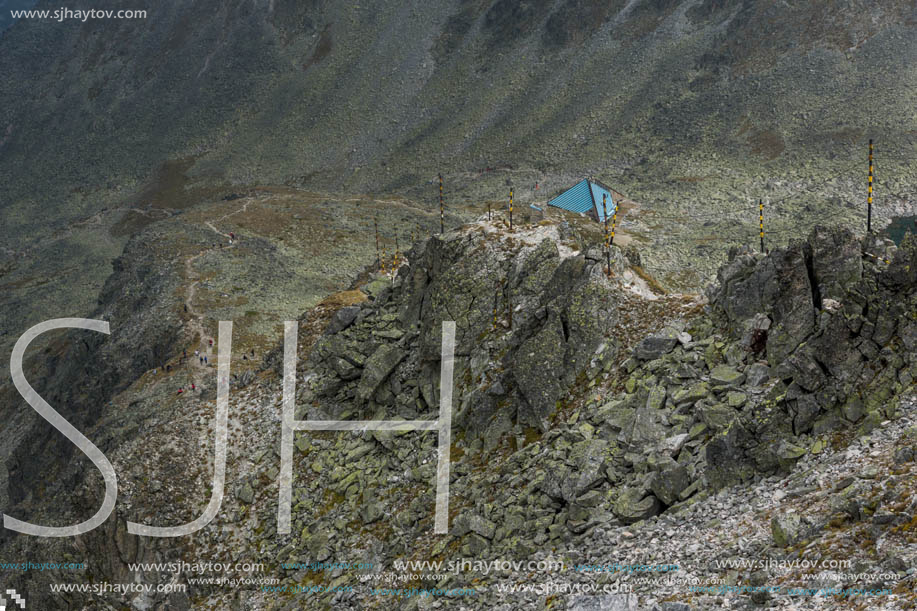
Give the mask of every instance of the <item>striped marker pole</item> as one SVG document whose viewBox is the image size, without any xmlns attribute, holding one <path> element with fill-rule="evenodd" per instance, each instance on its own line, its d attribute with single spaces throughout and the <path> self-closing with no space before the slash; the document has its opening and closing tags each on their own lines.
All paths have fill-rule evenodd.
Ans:
<svg viewBox="0 0 917 611">
<path fill-rule="evenodd" d="M 873 196 L 873 140 L 869 139 L 869 163 L 868 186 L 868 197 L 867 202 L 868 206 L 867 211 L 867 233 L 871 233 L 871 219 Z"/>
<path fill-rule="evenodd" d="M 514 229 L 513 228 L 513 204 L 514 194 L 513 189 L 511 186 L 509 201 L 509 212 L 510 230 Z"/>
<path fill-rule="evenodd" d="M 489 201 L 487 205 L 488 207 L 488 221 L 490 221 L 492 217 L 491 216 L 491 204 Z"/>
<path fill-rule="evenodd" d="M 441 173 L 438 175 L 439 181 L 439 196 L 441 219 L 441 234 L 444 233 L 444 213 L 443 190 L 443 179 Z"/>
<path fill-rule="evenodd" d="M 385 248 L 383 243 L 381 254 L 381 265 L 380 269 L 382 274 L 386 274 L 386 264 L 385 266 L 386 253 Z"/>
<path fill-rule="evenodd" d="M 610 237 L 608 225 L 608 221 L 606 201 L 606 194 L 603 192 L 602 202 L 605 236 L 605 246 L 607 269 L 607 274 L 611 276 L 610 257 Z"/>
<path fill-rule="evenodd" d="M 763 201 L 759 199 L 759 220 L 760 242 L 760 248 L 762 253 L 766 252 L 765 251 L 764 239 L 763 218 Z"/>
<path fill-rule="evenodd" d="M 379 234 L 378 229 L 377 220 L 374 215 L 374 221 L 375 239 L 376 245 L 377 259 L 381 264 L 380 245 Z"/>
<path fill-rule="evenodd" d="M 395 237 L 395 253 L 393 257 L 393 272 L 397 268 L 400 257 L 400 251 L 397 234 Z"/>
<path fill-rule="evenodd" d="M 615 204 L 615 208 L 613 213 L 611 233 L 610 232 L 609 249 L 613 244 L 615 234 L 616 222 L 617 208 L 617 204 Z"/>
</svg>

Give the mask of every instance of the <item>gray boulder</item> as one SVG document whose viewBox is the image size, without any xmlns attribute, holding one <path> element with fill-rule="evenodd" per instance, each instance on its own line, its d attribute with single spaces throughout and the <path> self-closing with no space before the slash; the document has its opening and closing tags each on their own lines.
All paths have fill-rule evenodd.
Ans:
<svg viewBox="0 0 917 611">
<path fill-rule="evenodd" d="M 776 546 L 783 548 L 793 545 L 799 542 L 803 537 L 807 526 L 803 522 L 800 516 L 796 514 L 780 514 L 772 517 L 771 522 L 771 530 L 773 539 Z"/>
<path fill-rule="evenodd" d="M 680 493 L 687 488 L 690 482 L 687 470 L 684 466 L 679 465 L 672 468 L 657 472 L 654 476 L 651 487 L 654 494 L 664 505 L 671 505 L 677 501 Z"/>
<path fill-rule="evenodd" d="M 326 330 L 326 334 L 335 334 L 340 332 L 349 327 L 355 320 L 360 310 L 360 306 L 346 306 L 336 311 L 331 320 Z"/>
<path fill-rule="evenodd" d="M 395 345 L 383 344 L 366 360 L 364 369 L 357 388 L 357 396 L 360 401 L 367 401 L 407 354 Z"/>
<path fill-rule="evenodd" d="M 863 268 L 863 261 L 860 244 L 854 235 L 848 229 L 817 226 L 812 230 L 808 240 L 812 247 L 811 270 L 820 298 L 840 300 L 845 296 L 846 289 L 862 278 Z"/>
<path fill-rule="evenodd" d="M 767 364 L 761 363 L 753 363 L 746 369 L 746 381 L 749 386 L 760 386 L 766 383 L 770 378 L 770 368 Z"/>
<path fill-rule="evenodd" d="M 638 487 L 624 489 L 620 494 L 615 503 L 613 509 L 614 514 L 624 523 L 629 524 L 638 522 L 659 514 L 662 508 L 658 499 L 653 495 Z"/>
<path fill-rule="evenodd" d="M 679 342 L 679 331 L 672 328 L 666 328 L 661 333 L 649 336 L 640 341 L 635 348 L 634 355 L 638 358 L 646 361 L 653 360 L 672 351 Z"/>
<path fill-rule="evenodd" d="M 737 386 L 742 384 L 745 379 L 745 375 L 739 372 L 734 368 L 727 365 L 719 365 L 714 367 L 710 374 L 710 379 L 712 383 L 718 386 Z"/>
<path fill-rule="evenodd" d="M 566 501 L 571 502 L 601 482 L 605 480 L 606 456 L 608 441 L 596 439 L 575 444 L 567 460 L 573 463 L 573 467 L 562 480 L 560 488 L 562 496 Z"/>
<path fill-rule="evenodd" d="M 552 316 L 540 332 L 521 345 L 513 366 L 513 373 L 521 392 L 530 408 L 521 415 L 526 423 L 539 428 L 543 427 L 543 420 L 554 411 L 556 403 L 564 388 L 558 372 L 562 372 L 564 368 L 565 342 L 560 319 Z"/>
<path fill-rule="evenodd" d="M 452 530 L 451 534 L 454 536 L 463 536 L 471 532 L 475 533 L 487 539 L 492 539 L 496 531 L 496 525 L 491 521 L 483 517 L 478 514 L 465 512 L 459 515 L 453 520 Z"/>
</svg>

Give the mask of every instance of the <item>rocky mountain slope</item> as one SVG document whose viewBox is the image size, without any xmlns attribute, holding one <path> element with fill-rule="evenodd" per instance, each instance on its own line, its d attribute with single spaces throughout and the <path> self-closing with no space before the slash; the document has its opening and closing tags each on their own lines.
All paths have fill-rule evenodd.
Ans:
<svg viewBox="0 0 917 611">
<path fill-rule="evenodd" d="M 212 557 L 265 563 L 257 578 L 280 580 L 270 587 L 194 584 L 183 594 L 129 597 L 50 594 L 47 582 L 75 580 L 64 571 L 29 573 L 11 581 L 49 608 L 97 607 L 249 609 L 427 607 L 445 604 L 447 599 L 380 595 L 386 576 L 419 574 L 411 587 L 473 588 L 477 594 L 447 600 L 469 608 L 707 608 L 724 605 L 791 603 L 808 608 L 863 604 L 857 596 L 791 596 L 789 587 L 882 588 L 884 609 L 906 608 L 913 596 L 914 346 L 917 329 L 917 244 L 907 239 L 900 249 L 841 230 L 816 229 L 806 240 L 768 254 L 734 251 L 705 297 L 654 294 L 632 251 L 613 250 L 611 277 L 604 270 L 604 256 L 570 223 L 548 221 L 509 229 L 502 222 L 480 221 L 412 245 L 394 276 L 378 275 L 306 312 L 300 319 L 297 419 L 425 419 L 438 414 L 440 320 L 457 322 L 449 536 L 432 536 L 437 436 L 422 432 L 300 432 L 295 435 L 292 533 L 277 534 L 282 346 L 248 359 L 247 343 L 233 349 L 226 497 L 216 521 L 190 538 L 156 539 L 128 536 L 123 523 L 179 524 L 192 520 L 207 502 L 212 474 L 214 373 L 181 366 L 168 373 L 146 373 L 129 386 L 85 391 L 89 397 L 113 396 L 110 404 L 97 401 L 86 427 L 115 464 L 121 488 L 118 510 L 102 528 L 71 541 L 5 537 L 3 557 L 41 553 L 92 560 L 81 580 L 154 583 L 186 582 L 190 576 L 165 569 L 130 569 L 129 563 Z M 71 493 L 64 513 L 49 508 L 64 488 L 21 494 L 28 475 L 22 467 L 10 467 L 9 492 L 16 514 L 49 520 L 71 519 L 99 503 L 102 483 L 95 472 L 47 460 Z M 444 580 L 395 567 L 395 560 L 442 561 L 559 558 L 567 567 L 548 575 L 523 571 L 454 571 Z M 155 322 L 137 319 L 136 341 L 172 352 L 208 344 L 181 314 Z M 680 584 L 651 584 L 626 571 L 595 573 L 572 567 L 613 563 L 678 563 Z M 785 564 L 799 557 L 852 561 L 852 576 L 827 577 Z M 109 341 L 87 346 L 80 362 L 91 368 L 122 347 Z M 570 596 L 572 584 L 633 587 L 630 593 Z M 372 570 L 311 570 L 298 562 L 372 563 Z M 138 274 L 125 270 L 114 279 L 130 294 L 141 294 Z M 718 564 L 721 560 L 785 560 L 778 568 Z M 512 590 L 541 581 L 566 582 L 565 591 Z M 720 586 L 720 591 L 689 591 L 690 580 Z M 173 393 L 192 378 L 200 385 L 189 397 Z M 67 357 L 83 349 L 74 341 Z M 862 256 L 864 250 L 891 263 Z"/>
<path fill-rule="evenodd" d="M 450 0 L 358 3 L 283 0 L 230 2 L 158 2 L 139 20 L 19 20 L 0 37 L 0 352 L 32 324 L 64 315 L 108 319 L 112 335 L 72 332 L 45 335 L 30 350 L 25 370 L 39 393 L 107 453 L 120 479 L 117 509 L 102 528 L 74 539 L 37 540 L 0 529 L 0 560 L 87 561 L 85 569 L 2 573 L 3 585 L 28 594 L 31 608 L 144 609 L 452 608 L 709 608 L 713 607 L 914 608 L 914 376 L 917 246 L 907 239 L 899 249 L 863 233 L 867 139 L 877 141 L 875 226 L 913 213 L 917 14 L 913 2 L 716 0 Z M 90 463 L 23 403 L 7 379 L 0 379 L 0 506 L 7 515 L 46 524 L 68 524 L 90 516 L 102 499 L 102 480 Z M 425 432 L 296 433 L 292 533 L 277 534 L 283 320 L 300 322 L 297 417 L 315 419 L 432 419 L 438 415 L 441 321 L 457 322 L 449 536 L 432 535 L 438 437 Z M 192 536 L 161 540 L 128 535 L 126 521 L 169 526 L 196 519 L 210 498 L 213 472 L 217 326 L 220 319 L 234 322 L 226 496 L 214 522 Z M 598 226 L 579 217 L 529 209 L 589 173 L 624 193 L 608 275 Z M 394 562 L 462 560 L 562 560 L 563 570 L 439 571 L 397 567 Z M 187 584 L 187 592 L 126 595 L 52 592 L 51 583 Z M 264 563 L 258 572 L 197 574 L 134 564 L 178 560 Z M 611 564 L 679 564 L 671 582 L 630 572 L 571 568 Z M 473 595 L 395 597 L 375 590 L 404 586 L 475 589 Z M 881 594 L 791 594 L 789 587 L 888 589 Z M 445 176 L 447 232 L 440 236 L 435 176 Z M 310 570 L 312 561 L 373 563 L 369 570 Z M 764 199 L 768 254 L 757 253 L 758 199 Z M 851 563 L 832 575 L 790 561 L 799 559 Z M 510 231 L 503 210 L 511 186 L 516 196 L 516 227 Z M 97 9 L 145 8 L 102 0 Z"/>
</svg>

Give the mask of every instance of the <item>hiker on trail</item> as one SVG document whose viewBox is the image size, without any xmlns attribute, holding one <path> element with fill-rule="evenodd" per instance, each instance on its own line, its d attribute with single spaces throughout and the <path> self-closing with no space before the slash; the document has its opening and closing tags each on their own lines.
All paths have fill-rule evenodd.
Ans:
<svg viewBox="0 0 917 611">
<path fill-rule="evenodd" d="M 196 387 L 194 383 L 192 383 L 191 386 L 191 390 L 194 391 L 196 390 Z"/>
<path fill-rule="evenodd" d="M 169 364 L 167 364 L 166 369 L 167 372 L 170 372 L 171 370 L 171 365 Z"/>
<path fill-rule="evenodd" d="M 179 388 L 177 392 L 178 395 L 181 395 L 183 392 L 183 388 Z"/>
<path fill-rule="evenodd" d="M 233 240 L 235 239 L 235 235 L 234 232 L 230 232 L 229 236 L 231 240 Z"/>
<path fill-rule="evenodd" d="M 199 356 L 199 350 L 195 350 L 195 356 Z"/>
<path fill-rule="evenodd" d="M 203 357 L 199 357 L 199 364 L 202 365 L 203 365 L 204 358 Z"/>
<path fill-rule="evenodd" d="M 184 304 L 184 312 L 187 313 L 188 311 L 188 309 L 187 304 Z"/>
<path fill-rule="evenodd" d="M 207 364 L 208 362 L 208 360 L 207 356 L 204 356 L 203 358 L 204 360 L 204 364 Z"/>
<path fill-rule="evenodd" d="M 187 354 L 186 355 L 186 350 L 183 349 L 183 358 L 186 358 Z"/>
<path fill-rule="evenodd" d="M 213 341 L 211 338 L 209 341 L 209 347 L 213 347 Z"/>
</svg>

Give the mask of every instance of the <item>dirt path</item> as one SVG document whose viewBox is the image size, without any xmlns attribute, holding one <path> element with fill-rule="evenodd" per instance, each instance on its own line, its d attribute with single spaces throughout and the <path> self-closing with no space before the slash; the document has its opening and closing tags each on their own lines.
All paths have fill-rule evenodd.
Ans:
<svg viewBox="0 0 917 611">
<path fill-rule="evenodd" d="M 188 354 L 191 363 L 193 381 L 199 388 L 201 379 L 207 375 L 211 375 L 209 366 L 214 354 L 214 349 L 217 339 L 207 334 L 203 322 L 204 316 L 194 308 L 194 299 L 200 278 L 193 268 L 194 261 L 215 250 L 228 250 L 236 247 L 236 241 L 231 239 L 229 234 L 219 230 L 213 223 L 217 223 L 231 216 L 246 211 L 250 202 L 246 202 L 241 208 L 218 218 L 205 221 L 204 224 L 215 233 L 231 240 L 225 248 L 207 248 L 196 254 L 185 259 L 185 273 L 188 278 L 197 278 L 189 284 L 184 304 L 191 317 L 190 324 L 192 336 L 197 335 L 201 338 L 197 349 L 200 355 Z M 206 357 L 208 363 L 204 364 L 200 361 L 200 357 Z"/>
</svg>

